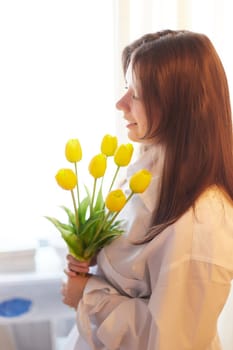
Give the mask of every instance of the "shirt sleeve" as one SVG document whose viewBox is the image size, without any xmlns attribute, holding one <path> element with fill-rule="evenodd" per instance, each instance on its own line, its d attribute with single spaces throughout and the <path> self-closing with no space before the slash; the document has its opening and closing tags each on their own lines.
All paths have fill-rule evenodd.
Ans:
<svg viewBox="0 0 233 350">
<path fill-rule="evenodd" d="M 162 274 L 159 282 L 154 289 L 148 306 L 151 312 L 155 326 L 156 342 L 155 350 L 176 349 L 188 349 L 193 350 L 220 349 L 217 331 L 217 325 L 218 317 L 225 303 L 230 291 L 230 279 L 225 268 L 203 261 L 189 260 L 178 264 Z"/>
<path fill-rule="evenodd" d="M 148 300 L 143 298 L 132 298 L 122 295 L 106 281 L 98 277 L 92 276 L 88 282 L 82 299 L 79 304 L 77 316 L 78 327 L 80 333 L 85 339 L 92 349 L 99 350 L 107 350 L 132 349 L 136 350 L 147 349 L 146 345 L 147 341 L 143 338 L 149 335 L 149 329 L 151 322 L 150 313 L 148 307 Z"/>
<path fill-rule="evenodd" d="M 152 292 L 150 298 L 132 298 L 121 294 L 106 281 L 98 277 L 92 276 L 87 284 L 83 298 L 79 305 L 77 317 L 80 332 L 92 349 L 97 350 L 127 350 L 131 349 L 138 350 L 159 350 L 176 349 L 203 350 L 212 345 L 214 349 L 218 349 L 217 328 L 217 319 L 229 293 L 230 285 L 225 279 L 226 271 L 222 268 L 205 262 L 195 261 L 184 261 L 176 266 L 164 270 L 156 282 L 152 280 Z"/>
</svg>

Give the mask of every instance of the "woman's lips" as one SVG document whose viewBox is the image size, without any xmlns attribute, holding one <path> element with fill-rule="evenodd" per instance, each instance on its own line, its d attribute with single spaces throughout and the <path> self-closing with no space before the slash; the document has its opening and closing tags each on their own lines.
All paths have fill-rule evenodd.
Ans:
<svg viewBox="0 0 233 350">
<path fill-rule="evenodd" d="M 129 123 L 125 126 L 128 128 L 134 127 L 134 126 L 138 124 L 136 123 L 130 122 L 132 123 Z"/>
</svg>

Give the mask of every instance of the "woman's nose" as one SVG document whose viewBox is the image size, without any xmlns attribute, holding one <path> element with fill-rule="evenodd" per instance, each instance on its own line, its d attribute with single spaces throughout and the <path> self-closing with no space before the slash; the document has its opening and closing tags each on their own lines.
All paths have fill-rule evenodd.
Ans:
<svg viewBox="0 0 233 350">
<path fill-rule="evenodd" d="M 117 101 L 115 105 L 118 110 L 121 110 L 121 99 Z"/>
<path fill-rule="evenodd" d="M 116 103 L 116 108 L 119 110 L 126 110 L 127 108 L 127 102 L 125 96 L 125 95 L 121 97 Z"/>
</svg>

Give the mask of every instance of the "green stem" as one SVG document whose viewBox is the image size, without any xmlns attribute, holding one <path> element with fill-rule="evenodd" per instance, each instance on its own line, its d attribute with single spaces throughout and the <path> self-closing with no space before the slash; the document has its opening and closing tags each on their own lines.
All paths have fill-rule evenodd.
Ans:
<svg viewBox="0 0 233 350">
<path fill-rule="evenodd" d="M 90 209 L 91 215 L 93 212 L 93 208 L 94 200 L 95 196 L 96 188 L 97 179 L 96 178 L 94 179 L 93 192 L 91 201 L 91 205 Z"/>
<path fill-rule="evenodd" d="M 78 231 L 79 225 L 79 221 L 78 210 L 76 204 L 74 193 L 74 192 L 75 191 L 71 190 L 72 199 L 74 208 L 75 216 L 76 223 L 77 229 L 77 233 Z"/>
<path fill-rule="evenodd" d="M 102 223 L 99 227 L 94 236 L 92 240 L 94 242 L 95 240 L 98 236 L 100 232 L 104 226 L 107 221 L 109 216 L 110 216 L 111 212 L 109 211 L 105 217 Z"/>
<path fill-rule="evenodd" d="M 98 236 L 101 231 L 102 227 L 103 228 L 112 212 L 110 210 L 105 217 L 102 223 L 96 232 L 94 236 L 92 241 L 94 242 Z M 111 220 L 109 222 L 107 228 L 108 229 L 114 221 L 121 211 L 121 210 L 117 212 L 113 215 L 113 216 Z M 131 192 L 127 199 L 126 200 L 125 206 L 127 202 L 131 199 L 134 194 L 134 192 Z"/>
<path fill-rule="evenodd" d="M 79 192 L 78 177 L 77 166 L 77 162 L 73 163 L 75 164 L 75 172 L 77 179 L 77 187 L 76 185 L 77 189 L 77 193 L 78 205 L 80 208 L 80 196 Z"/>
<path fill-rule="evenodd" d="M 101 180 L 100 188 L 102 192 L 104 179 L 105 174 L 104 174 Z"/>
<path fill-rule="evenodd" d="M 94 236 L 92 241 L 94 242 L 98 236 L 100 232 L 106 223 L 108 219 L 112 212 L 110 210 L 105 217 L 102 223 L 99 227 Z M 109 228 L 121 211 L 121 210 L 117 212 L 113 215 L 113 216 L 109 223 L 108 222 L 108 227 L 106 228 Z M 125 206 L 127 202 L 131 199 L 134 194 L 134 192 L 131 192 L 127 199 L 126 200 Z"/>
<path fill-rule="evenodd" d="M 112 188 L 118 174 L 120 167 L 119 165 L 116 170 L 111 184 L 108 192 L 110 192 Z"/>
<path fill-rule="evenodd" d="M 109 188 L 108 193 L 111 191 L 117 176 L 120 169 L 120 166 L 118 166 L 113 177 L 111 184 Z M 103 209 L 105 208 L 105 204 L 104 202 Z"/>
</svg>

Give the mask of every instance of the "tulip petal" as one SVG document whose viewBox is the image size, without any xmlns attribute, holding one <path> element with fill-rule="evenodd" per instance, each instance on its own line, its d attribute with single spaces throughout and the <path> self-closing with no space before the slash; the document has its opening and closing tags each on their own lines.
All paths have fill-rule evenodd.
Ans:
<svg viewBox="0 0 233 350">
<path fill-rule="evenodd" d="M 95 156 L 91 159 L 91 160 L 88 168 L 91 175 L 96 179 L 104 176 L 106 169 L 107 165 L 106 156 L 103 154 L 99 154 Z"/>
<path fill-rule="evenodd" d="M 73 170 L 71 169 L 63 168 L 58 171 L 55 177 L 57 182 L 60 187 L 66 190 L 70 190 L 74 189 L 77 184 L 77 177 Z"/>
<path fill-rule="evenodd" d="M 123 191 L 119 189 L 109 192 L 108 194 L 105 201 L 106 207 L 107 207 L 109 211 L 115 212 L 119 212 L 124 206 L 126 202 L 126 197 Z"/>
<path fill-rule="evenodd" d="M 146 169 L 141 169 L 141 170 L 132 175 L 130 179 L 129 184 L 131 191 L 135 193 L 141 193 L 145 191 L 148 187 L 150 183 L 152 178 L 152 174 Z"/>
<path fill-rule="evenodd" d="M 129 144 L 123 144 L 119 146 L 115 153 L 114 157 L 114 161 L 117 166 L 122 166 L 120 167 L 126 166 L 130 163 L 133 153 L 133 146 L 130 142 Z"/>
<path fill-rule="evenodd" d="M 71 139 L 66 143 L 65 150 L 65 154 L 66 158 L 69 162 L 74 163 L 80 161 L 82 158 L 82 151 L 80 143 L 78 139 Z"/>
<path fill-rule="evenodd" d="M 101 152 L 107 156 L 113 156 L 116 150 L 117 146 L 117 137 L 116 137 L 108 134 L 104 136 L 101 143 Z"/>
</svg>

